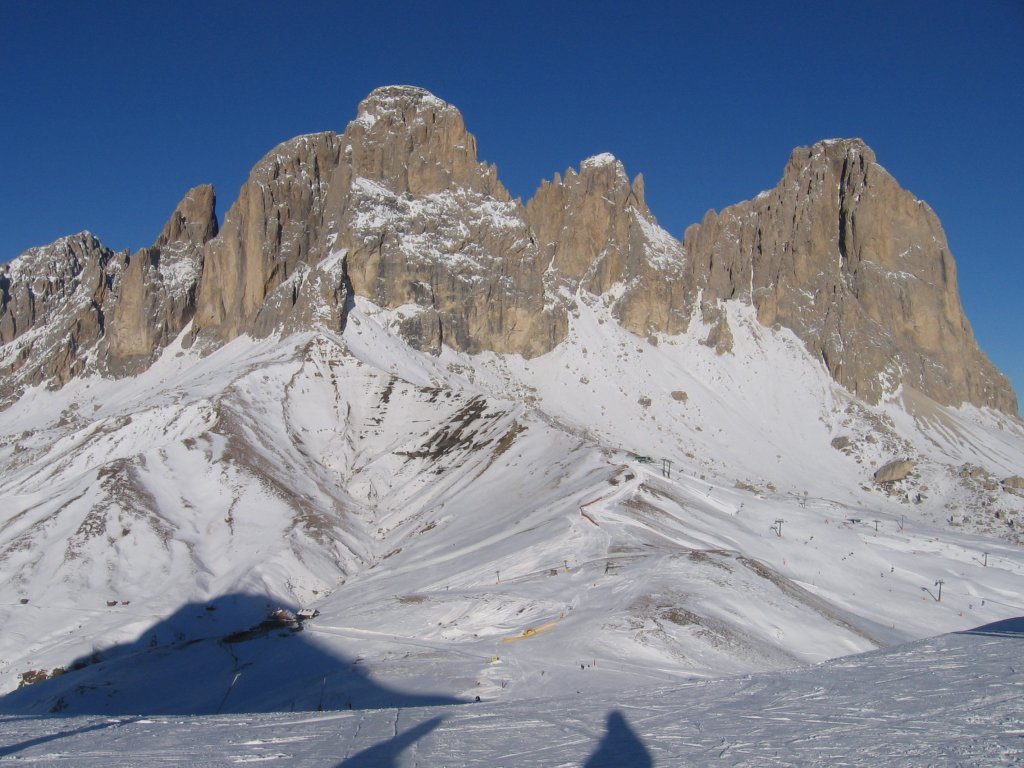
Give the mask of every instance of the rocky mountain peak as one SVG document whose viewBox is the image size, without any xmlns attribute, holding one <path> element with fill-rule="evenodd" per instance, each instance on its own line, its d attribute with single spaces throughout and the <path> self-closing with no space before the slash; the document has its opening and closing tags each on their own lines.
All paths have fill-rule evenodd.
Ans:
<svg viewBox="0 0 1024 768">
<path fill-rule="evenodd" d="M 589 157 L 583 160 L 580 167 L 581 172 L 592 169 L 610 167 L 624 175 L 625 171 L 621 162 L 612 154 L 608 152 L 604 152 Z"/>
<path fill-rule="evenodd" d="M 291 279 L 300 280 L 302 271 L 322 260 L 327 253 L 329 195 L 341 160 L 341 139 L 335 133 L 327 132 L 297 137 L 274 148 L 255 165 L 234 204 L 227 213 L 219 235 L 205 246 L 202 275 L 197 290 L 193 336 L 203 336 L 219 342 L 247 332 L 263 337 L 280 326 L 284 316 L 297 300 L 297 292 L 281 287 Z M 343 198 L 337 198 L 333 204 L 341 206 Z"/>
<path fill-rule="evenodd" d="M 153 246 L 159 248 L 173 242 L 183 242 L 195 246 L 201 246 L 218 234 L 218 224 L 216 213 L 216 198 L 213 186 L 207 184 L 190 189 L 175 209 Z"/>
<path fill-rule="evenodd" d="M 202 185 L 189 190 L 177 206 L 152 247 L 140 250 L 127 259 L 116 283 L 107 309 L 108 321 L 102 347 L 105 352 L 100 367 L 107 372 L 119 375 L 136 373 L 148 367 L 155 354 L 173 340 L 194 316 L 196 290 L 203 268 L 203 246 L 217 235 L 218 226 L 215 208 L 216 198 L 212 185 Z"/>
<path fill-rule="evenodd" d="M 623 164 L 610 154 L 605 153 L 584 160 L 578 170 L 569 168 L 563 176 L 556 174 L 552 182 L 544 182 L 526 206 L 525 216 L 539 248 L 541 263 L 548 264 L 551 276 L 571 292 L 581 289 L 595 296 L 618 290 L 613 312 L 627 328 L 643 336 L 655 331 L 678 332 L 685 328 L 688 314 L 681 272 L 685 258 L 680 244 L 658 226 L 645 201 L 643 179 L 639 175 L 631 185 Z"/>
<path fill-rule="evenodd" d="M 10 264 L 0 268 L 0 371 L 4 378 L 0 393 L 0 406 L 14 401 L 25 386 L 45 382 L 58 387 L 91 365 L 108 374 L 122 375 L 141 371 L 148 366 L 157 352 L 173 340 L 193 316 L 196 285 L 202 270 L 202 248 L 217 232 L 214 189 L 207 185 L 191 189 L 180 202 L 153 245 L 130 256 L 127 251 L 115 253 L 88 232 L 62 238 L 47 246 L 31 249 Z"/>
<path fill-rule="evenodd" d="M 374 90 L 360 105 L 357 116 L 345 131 L 346 155 L 356 176 L 374 181 L 399 194 L 427 195 L 459 187 L 486 194 L 504 200 L 509 199 L 508 193 L 497 179 L 496 168 L 478 163 L 476 140 L 466 129 L 462 114 L 456 108 L 422 88 L 407 86 L 388 86 Z"/>
<path fill-rule="evenodd" d="M 359 104 L 356 120 L 375 121 L 383 117 L 400 115 L 408 121 L 411 109 L 413 113 L 423 110 L 430 110 L 436 113 L 449 109 L 458 112 L 456 108 L 422 87 L 407 85 L 387 85 L 375 89 Z"/>
<path fill-rule="evenodd" d="M 85 353 L 102 338 L 105 326 L 104 305 L 122 266 L 121 260 L 89 231 L 59 239 L 50 245 L 30 249 L 0 270 L 0 407 L 11 404 L 26 386 L 46 382 L 58 387 L 85 370 Z"/>
<path fill-rule="evenodd" d="M 902 385 L 916 389 L 943 404 L 975 403 L 1015 414 L 1017 401 L 1009 384 L 978 347 L 959 300 L 955 265 L 939 221 L 928 206 L 900 187 L 860 139 L 825 141 L 793 151 L 779 185 L 749 201 L 706 215 L 703 223 L 688 228 L 684 242 L 690 258 L 689 279 L 709 299 L 741 299 L 753 304 L 763 325 L 778 324 L 794 331 L 823 362 L 835 379 L 859 396 L 873 403 Z"/>
<path fill-rule="evenodd" d="M 58 300 L 79 301 L 72 334 L 63 320 L 50 327 L 70 341 L 73 352 L 34 371 L 25 381 L 39 381 L 44 367 L 58 383 L 81 368 L 81 354 L 103 338 L 100 369 L 116 374 L 139 370 L 192 319 L 191 339 L 214 346 L 245 332 L 258 337 L 322 325 L 341 332 L 354 295 L 396 312 L 396 328 L 419 350 L 545 354 L 566 338 L 573 302 L 600 296 L 623 326 L 639 336 L 684 333 L 699 308 L 705 343 L 724 354 L 732 349 L 726 300 L 751 304 L 761 324 L 792 330 L 837 381 L 871 403 L 905 385 L 945 404 L 973 403 L 1016 413 L 1016 399 L 1008 382 L 979 350 L 959 301 L 955 264 L 934 211 L 899 186 L 861 139 L 833 139 L 793 150 L 778 186 L 688 228 L 683 245 L 659 227 L 646 202 L 643 177 L 630 180 L 622 163 L 608 152 L 593 156 L 542 185 L 526 206 L 510 199 L 493 166 L 478 161 L 476 141 L 456 108 L 422 88 L 388 85 L 369 94 L 342 135 L 329 132 L 297 137 L 275 148 L 256 164 L 219 230 L 211 186 L 189 190 L 150 249 L 119 257 L 85 241 L 48 247 L 66 255 L 41 267 L 15 266 L 1 275 L 0 341 L 6 344 L 54 314 L 44 309 Z M 4 348 L 4 371 L 21 364 L 32 347 Z M 33 286 L 41 270 L 59 273 L 47 285 Z M 27 266 L 43 257 L 30 252 L 17 261 Z"/>
<path fill-rule="evenodd" d="M 834 138 L 819 141 L 809 147 L 796 147 L 791 154 L 787 170 L 791 168 L 799 169 L 810 163 L 820 162 L 839 163 L 848 160 L 858 161 L 861 157 L 867 163 L 876 163 L 875 151 L 859 138 Z"/>
</svg>

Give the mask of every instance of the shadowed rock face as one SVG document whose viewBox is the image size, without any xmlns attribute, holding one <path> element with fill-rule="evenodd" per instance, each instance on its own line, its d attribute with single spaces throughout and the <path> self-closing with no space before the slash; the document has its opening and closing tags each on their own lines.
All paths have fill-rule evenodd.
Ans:
<svg viewBox="0 0 1024 768">
<path fill-rule="evenodd" d="M 968 402 L 1017 413 L 1013 389 L 978 348 L 959 301 L 954 263 L 935 213 L 897 184 L 860 140 L 830 141 L 795 150 L 777 188 L 707 217 L 678 242 L 659 227 L 646 205 L 642 176 L 631 183 L 620 161 L 601 154 L 543 184 L 527 206 L 510 199 L 493 166 L 478 161 L 475 141 L 456 108 L 420 88 L 393 85 L 370 93 L 345 131 L 301 136 L 276 147 L 255 166 L 218 233 L 212 187 L 190 190 L 150 250 L 115 256 L 87 234 L 28 252 L 1 274 L 0 367 L 9 372 L 28 365 L 18 384 L 50 380 L 59 385 L 84 368 L 81 350 L 101 345 L 97 368 L 117 376 L 142 370 L 191 321 L 189 341 L 212 347 L 245 332 L 258 337 L 322 326 L 341 332 L 352 296 L 363 296 L 385 308 L 402 308 L 399 330 L 416 349 L 437 353 L 443 345 L 465 351 L 543 355 L 566 338 L 570 307 L 580 294 L 603 296 L 623 326 L 639 335 L 684 333 L 699 309 L 707 344 L 729 354 L 733 339 L 721 301 L 752 302 L 763 325 L 790 328 L 840 383 L 870 402 L 903 384 L 947 405 Z M 48 343 L 11 342 L 43 322 Z M 33 290 L 28 275 L 50 274 L 55 278 Z"/>
<path fill-rule="evenodd" d="M 702 223 L 688 228 L 684 241 L 689 257 L 688 283 L 709 298 L 751 301 L 763 325 L 778 324 L 794 331 L 824 363 L 833 377 L 857 395 L 872 402 L 901 384 L 918 389 L 942 404 L 974 403 L 1016 414 L 1016 399 L 1009 384 L 978 347 L 959 300 L 955 265 L 939 221 L 931 209 L 904 189 L 875 160 L 874 152 L 858 140 L 822 142 L 793 152 L 780 185 L 752 200 L 707 215 Z"/>
</svg>

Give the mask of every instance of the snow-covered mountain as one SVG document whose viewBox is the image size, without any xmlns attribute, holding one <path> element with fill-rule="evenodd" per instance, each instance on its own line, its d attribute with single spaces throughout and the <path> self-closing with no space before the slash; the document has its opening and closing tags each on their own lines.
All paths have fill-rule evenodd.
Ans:
<svg viewBox="0 0 1024 768">
<path fill-rule="evenodd" d="M 8 405 L 0 414 L 0 712 L 41 714 L 170 714 L 360 708 L 565 696 L 796 667 L 1021 615 L 1024 566 L 1016 526 L 1024 507 L 1024 431 L 1010 387 L 978 350 L 956 295 L 955 269 L 933 214 L 897 187 L 861 142 L 829 142 L 796 153 L 778 190 L 705 219 L 681 244 L 659 228 L 644 203 L 642 178 L 631 182 L 615 158 L 600 156 L 544 186 L 527 206 L 509 199 L 453 107 L 418 89 L 388 88 L 371 94 L 345 133 L 300 137 L 261 160 L 219 229 L 210 188 L 190 191 L 153 247 L 128 257 L 83 234 L 23 255 L 4 272 L 0 356 Z M 320 611 L 301 624 L 266 621 L 278 607 Z"/>
</svg>

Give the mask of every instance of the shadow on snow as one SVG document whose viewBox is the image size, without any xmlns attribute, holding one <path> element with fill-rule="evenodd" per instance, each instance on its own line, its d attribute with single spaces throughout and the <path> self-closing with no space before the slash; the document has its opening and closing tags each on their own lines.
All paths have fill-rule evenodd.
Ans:
<svg viewBox="0 0 1024 768">
<path fill-rule="evenodd" d="M 119 715 L 178 715 L 355 709 L 447 705 L 465 702 L 449 696 L 397 691 L 373 680 L 358 660 L 343 658 L 295 629 L 265 621 L 272 606 L 265 597 L 232 593 L 208 603 L 186 605 L 142 633 L 137 640 L 114 646 L 74 661 L 64 674 L 19 689 L 0 698 L 0 714 Z"/>
<path fill-rule="evenodd" d="M 995 622 L 988 624 L 969 630 L 965 630 L 963 634 L 1004 636 L 1008 637 L 1013 636 L 1019 636 L 1024 637 L 1024 617 L 1016 617 Z"/>
<path fill-rule="evenodd" d="M 622 768 L 626 766 L 633 768 L 649 768 L 654 765 L 650 754 L 640 739 L 630 727 L 624 716 L 616 709 L 608 714 L 606 721 L 606 732 L 594 753 L 590 755 L 584 764 L 584 768 Z"/>
<path fill-rule="evenodd" d="M 115 720 L 92 724 L 64 731 L 59 731 L 27 740 L 22 742 L 6 745 L 0 745 L 0 757 L 5 757 L 30 748 L 80 734 L 126 724 L 134 721 L 134 718 L 127 720 Z"/>
<path fill-rule="evenodd" d="M 614 710 L 607 715 L 605 733 L 594 751 L 583 764 L 583 768 L 652 768 L 653 759 L 641 740 L 631 728 L 621 712 Z M 400 763 L 400 754 L 442 725 L 445 717 L 438 716 L 420 723 L 377 744 L 348 757 L 334 767 L 337 768 L 396 768 Z M 467 755 L 447 755 L 454 760 L 468 756 Z"/>
<path fill-rule="evenodd" d="M 439 726 L 443 721 L 444 717 L 436 717 L 417 725 L 379 744 L 361 751 L 337 764 L 336 768 L 391 768 L 398 765 L 398 757 L 407 748 Z"/>
</svg>

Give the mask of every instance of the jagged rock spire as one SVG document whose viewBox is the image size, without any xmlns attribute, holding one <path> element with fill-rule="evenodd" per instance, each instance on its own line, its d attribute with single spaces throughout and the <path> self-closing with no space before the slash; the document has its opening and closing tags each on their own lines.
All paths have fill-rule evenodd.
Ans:
<svg viewBox="0 0 1024 768">
<path fill-rule="evenodd" d="M 208 184 L 195 187 L 189 190 L 174 211 L 153 246 L 159 248 L 170 243 L 181 242 L 200 247 L 218 234 L 218 224 L 216 214 L 216 198 L 213 186 Z"/>
</svg>

